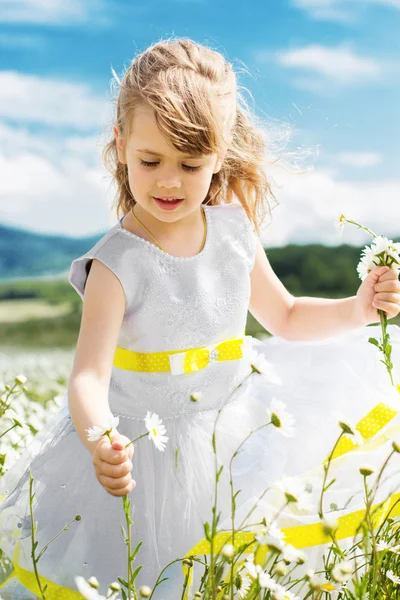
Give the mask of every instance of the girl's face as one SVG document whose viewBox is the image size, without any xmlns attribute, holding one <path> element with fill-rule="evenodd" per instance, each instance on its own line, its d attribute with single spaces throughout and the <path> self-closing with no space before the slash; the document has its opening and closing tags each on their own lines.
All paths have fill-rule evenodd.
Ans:
<svg viewBox="0 0 400 600">
<path fill-rule="evenodd" d="M 131 192 L 140 207 L 155 218 L 165 222 L 174 222 L 179 220 L 199 209 L 208 192 L 213 174 L 220 170 L 223 161 L 216 154 L 189 156 L 178 152 L 160 132 L 157 125 L 153 109 L 147 105 L 142 105 L 136 109 L 131 131 L 130 138 L 125 142 L 119 134 L 118 130 L 114 126 L 114 133 L 116 137 L 118 155 L 119 161 L 127 165 L 128 175 Z M 159 203 L 154 199 L 164 196 L 175 196 L 183 199 L 177 206 Z"/>
</svg>

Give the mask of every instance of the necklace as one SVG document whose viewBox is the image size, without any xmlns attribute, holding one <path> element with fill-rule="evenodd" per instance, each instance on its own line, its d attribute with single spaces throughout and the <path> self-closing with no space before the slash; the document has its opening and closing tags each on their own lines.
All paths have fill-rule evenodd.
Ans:
<svg viewBox="0 0 400 600">
<path fill-rule="evenodd" d="M 134 207 L 132 205 L 131 209 L 131 213 L 135 219 L 139 224 L 150 236 L 160 249 L 164 252 L 166 252 L 164 249 L 145 226 L 143 224 L 138 218 L 135 214 L 133 210 Z M 201 247 L 199 253 L 203 250 L 205 244 L 207 233 L 207 223 L 205 215 L 205 211 L 203 207 L 201 211 L 202 212 L 202 216 L 204 225 L 204 233 Z"/>
</svg>

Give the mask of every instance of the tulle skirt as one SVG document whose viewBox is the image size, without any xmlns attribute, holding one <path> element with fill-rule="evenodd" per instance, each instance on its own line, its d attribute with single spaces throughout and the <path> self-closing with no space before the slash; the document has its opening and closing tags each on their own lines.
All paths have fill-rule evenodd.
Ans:
<svg viewBox="0 0 400 600">
<path fill-rule="evenodd" d="M 285 504 L 284 492 L 275 485 L 282 477 L 302 483 L 307 492 L 307 504 L 290 504 L 282 511 L 278 522 L 287 542 L 307 553 L 308 560 L 293 573 L 294 577 L 307 569 L 322 569 L 322 555 L 327 551 L 329 539 L 323 536 L 318 515 L 324 464 L 341 432 L 338 423 L 339 414 L 357 428 L 358 438 L 343 437 L 332 457 L 328 481 L 337 480 L 324 494 L 323 513 L 339 518 L 338 540 L 343 547 L 349 546 L 365 505 L 362 477 L 358 467 L 367 464 L 375 469 L 374 478 L 392 449 L 392 440 L 398 440 L 400 393 L 392 386 L 378 350 L 367 341 L 370 336 L 381 337 L 378 325 L 320 341 L 291 342 L 275 337 L 260 341 L 247 335 L 245 359 L 253 349 L 269 362 L 266 374 L 260 374 L 251 370 L 237 389 L 220 403 L 223 407 L 202 409 L 201 399 L 194 406 L 196 410 L 163 420 L 169 439 L 162 453 L 147 436 L 135 444 L 132 474 L 137 484 L 129 495 L 133 509 L 132 548 L 142 541 L 133 567 L 143 566 L 136 578 L 136 586 L 146 585 L 153 588 L 163 568 L 162 578 L 167 578 L 152 595 L 155 600 L 176 600 L 182 593 L 185 567 L 177 559 L 196 554 L 200 558 L 209 560 L 204 523 L 211 523 L 216 469 L 224 465 L 218 484 L 217 508 L 219 533 L 231 530 L 231 472 L 236 499 L 235 527 L 242 527 L 237 543 L 248 541 L 262 527 L 254 525 L 276 514 Z M 37 554 L 52 539 L 51 544 L 38 561 L 40 579 L 48 585 L 46 598 L 79 598 L 74 576 L 96 577 L 100 584 L 100 592 L 105 595 L 109 584 L 119 577 L 127 579 L 127 552 L 120 526 L 125 524 L 121 498 L 108 494 L 96 478 L 91 456 L 80 440 L 74 428 L 65 396 L 65 405 L 44 427 L 0 482 L 0 548 L 13 560 L 14 572 L 0 587 L 0 594 L 3 599 L 34 598 L 38 592 L 31 559 L 32 530 L 29 509 L 29 469 L 34 479 L 33 517 L 36 523 Z M 389 511 L 400 494 L 400 456 L 396 453 L 389 462 L 376 497 L 377 502 L 387 500 L 384 510 Z M 293 437 L 288 437 L 272 425 L 260 427 L 268 422 L 272 399 L 282 401 L 295 420 Z M 146 432 L 143 419 L 120 414 L 119 431 L 131 440 Z M 390 324 L 394 365 L 400 365 L 400 328 Z M 204 569 L 196 565 L 188 598 L 192 598 Z M 214 427 L 217 464 L 212 444 Z"/>
</svg>

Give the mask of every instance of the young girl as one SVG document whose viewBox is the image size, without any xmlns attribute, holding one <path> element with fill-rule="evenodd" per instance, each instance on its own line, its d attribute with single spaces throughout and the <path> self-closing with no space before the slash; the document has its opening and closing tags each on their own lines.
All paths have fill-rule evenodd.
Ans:
<svg viewBox="0 0 400 600">
<path fill-rule="evenodd" d="M 63 409 L 36 437 L 29 449 L 2 480 L 1 547 L 13 560 L 14 572 L 0 591 L 3 598 L 32 598 L 38 592 L 31 557 L 31 525 L 29 511 L 29 469 L 35 480 L 34 518 L 37 525 L 38 551 L 78 515 L 82 517 L 55 539 L 37 563 L 40 577 L 48 586 L 45 598 L 79 598 L 74 576 L 97 577 L 102 594 L 118 576 L 126 578 L 126 549 L 119 526 L 124 522 L 121 496 L 129 494 L 133 508 L 132 547 L 143 541 L 134 565 L 143 565 L 135 584 L 153 587 L 163 566 L 190 553 L 204 538 L 203 523 L 211 520 L 215 475 L 212 433 L 219 408 L 224 407 L 217 424 L 216 439 L 219 464 L 224 464 L 218 495 L 219 528 L 229 530 L 231 510 L 228 460 L 248 434 L 267 421 L 278 399 L 295 418 L 295 436 L 285 437 L 271 425 L 250 437 L 232 464 L 239 524 L 266 488 L 285 476 L 308 474 L 321 467 L 340 432 L 334 410 L 356 424 L 379 405 L 387 406 L 393 389 L 376 350 L 367 340 L 372 335 L 379 336 L 379 327 L 365 327 L 380 320 L 376 309 L 383 309 L 390 318 L 400 313 L 400 289 L 396 270 L 375 266 L 354 297 L 338 300 L 293 297 L 274 274 L 258 237 L 258 228 L 269 207 L 267 197 L 272 194 L 264 164 L 267 150 L 262 131 L 252 124 L 247 107 L 238 94 L 235 72 L 219 53 L 186 39 L 160 41 L 133 60 L 120 85 L 113 137 L 105 149 L 105 158 L 117 184 L 120 219 L 87 253 L 72 262 L 69 280 L 84 302 L 74 364 Z M 363 506 L 362 481 L 357 480 L 356 451 L 345 451 L 335 471 L 338 483 L 330 489 L 326 505 L 335 504 L 349 513 Z M 175 600 L 181 597 L 183 575 L 179 561 L 164 571 L 165 580 L 152 596 L 156 599 Z M 318 487 L 313 491 L 313 509 L 281 514 L 289 526 L 318 523 Z M 244 334 L 248 309 L 274 337 L 262 342 Z M 88 429 L 106 422 L 112 414 L 120 419 L 110 442 L 106 436 L 89 442 Z M 302 537 L 296 547 L 310 548 L 307 568 L 317 568 L 319 541 Z M 363 455 L 372 465 L 380 465 L 390 446 L 390 438 Z M 269 517 L 276 500 L 268 495 L 258 506 L 258 518 Z M 391 326 L 394 358 L 399 360 L 399 328 Z M 125 448 L 126 443 L 145 433 L 148 425 L 153 435 Z M 167 433 L 153 415 L 148 421 L 148 412 L 158 414 Z"/>
</svg>

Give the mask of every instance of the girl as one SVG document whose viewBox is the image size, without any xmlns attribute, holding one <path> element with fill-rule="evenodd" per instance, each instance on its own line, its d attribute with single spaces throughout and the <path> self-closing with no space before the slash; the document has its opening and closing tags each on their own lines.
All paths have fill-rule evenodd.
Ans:
<svg viewBox="0 0 400 600">
<path fill-rule="evenodd" d="M 212 432 L 219 408 L 224 407 L 217 424 L 218 460 L 225 465 L 248 433 L 266 422 L 277 400 L 285 402 L 295 418 L 296 436 L 284 438 L 274 427 L 265 427 L 250 437 L 232 464 L 239 524 L 266 488 L 285 476 L 308 474 L 322 464 L 339 434 L 334 409 L 356 422 L 389 397 L 392 387 L 368 336 L 380 333 L 365 327 L 378 321 L 377 307 L 392 317 L 400 312 L 400 290 L 396 270 L 374 267 L 354 297 L 337 300 L 292 297 L 273 272 L 258 237 L 259 226 L 270 206 L 266 198 L 273 197 L 264 165 L 266 147 L 262 131 L 252 124 L 248 109 L 238 95 L 235 72 L 220 54 L 185 38 L 158 42 L 133 60 L 120 85 L 113 136 L 105 149 L 105 158 L 117 184 L 118 210 L 124 215 L 87 253 L 72 262 L 69 280 L 84 301 L 80 331 L 64 408 L 36 437 L 29 450 L 3 478 L 1 511 L 2 549 L 12 558 L 15 571 L 1 590 L 2 598 L 32 598 L 38 590 L 32 570 L 28 467 L 35 479 L 34 517 L 41 546 L 53 538 L 78 514 L 82 517 L 58 537 L 41 557 L 38 570 L 50 598 L 79 598 L 74 576 L 97 577 L 102 592 L 119 576 L 126 577 L 126 548 L 119 528 L 123 520 L 121 496 L 129 494 L 133 507 L 133 546 L 143 541 L 135 564 L 143 565 L 135 584 L 153 586 L 163 566 L 189 553 L 204 537 L 203 523 L 210 520 L 215 478 Z M 340 510 L 353 493 L 347 512 L 362 506 L 361 485 L 354 480 L 354 452 L 346 452 L 335 474 L 338 481 L 329 498 Z M 178 561 L 163 573 L 168 579 L 157 588 L 152 598 L 170 600 L 181 598 L 182 568 Z M 228 468 L 223 469 L 219 490 L 220 529 L 229 529 L 231 512 Z M 274 337 L 262 342 L 244 334 L 248 309 Z M 282 514 L 290 525 L 318 522 L 316 495 L 312 509 Z M 106 422 L 112 414 L 120 420 L 110 436 L 89 442 L 88 429 Z M 298 547 L 311 547 L 307 568 L 317 567 L 318 541 L 303 541 Z M 268 495 L 258 506 L 258 517 L 268 516 L 276 499 Z M 387 445 L 367 454 L 371 463 L 379 465 Z M 395 358 L 399 358 L 399 329 L 391 327 Z M 153 436 L 125 448 L 127 443 L 145 432 L 148 426 Z M 158 414 L 167 432 L 160 425 L 148 412 Z"/>
</svg>

